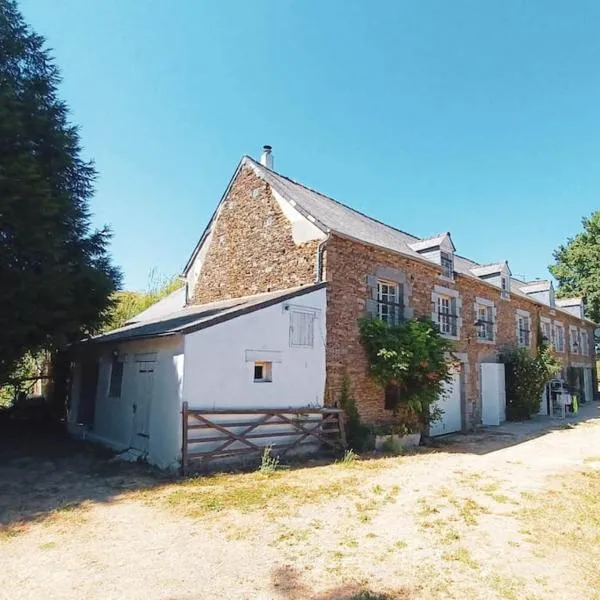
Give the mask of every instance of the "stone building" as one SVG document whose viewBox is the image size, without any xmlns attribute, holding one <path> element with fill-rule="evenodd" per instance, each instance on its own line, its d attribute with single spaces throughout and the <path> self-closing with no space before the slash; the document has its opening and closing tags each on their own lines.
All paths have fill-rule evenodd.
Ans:
<svg viewBox="0 0 600 600">
<path fill-rule="evenodd" d="M 461 366 L 454 382 L 458 389 L 454 396 L 458 419 L 443 428 L 444 432 L 480 423 L 482 398 L 482 365 L 498 362 L 499 349 L 506 345 L 536 346 L 539 331 L 550 341 L 563 366 L 563 376 L 574 373 L 584 398 L 592 399 L 595 386 L 594 323 L 585 318 L 582 299 L 555 299 L 551 281 L 523 281 L 513 276 L 506 259 L 486 266 L 459 255 L 449 232 L 422 239 L 376 220 L 274 171 L 270 147 L 265 147 L 260 163 L 244 155 L 184 270 L 186 284 L 186 304 L 201 304 L 324 282 L 327 286 L 326 333 L 326 403 L 336 403 L 344 375 L 349 377 L 362 419 L 367 422 L 385 421 L 391 413 L 385 407 L 384 391 L 369 378 L 367 361 L 359 339 L 358 319 L 367 312 L 388 321 L 417 316 L 430 316 L 439 326 L 441 333 L 454 341 Z"/>
</svg>

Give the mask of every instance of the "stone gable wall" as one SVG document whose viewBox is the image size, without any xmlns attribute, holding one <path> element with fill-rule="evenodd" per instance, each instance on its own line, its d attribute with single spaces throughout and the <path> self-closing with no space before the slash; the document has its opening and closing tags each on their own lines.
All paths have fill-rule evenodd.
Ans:
<svg viewBox="0 0 600 600">
<path fill-rule="evenodd" d="M 219 300 L 290 288 L 314 282 L 316 277 L 316 258 L 319 241 L 313 240 L 297 245 L 292 238 L 291 224 L 272 196 L 270 188 L 249 166 L 244 166 L 234 181 L 213 225 L 213 235 L 194 290 L 190 290 L 191 304 L 199 304 Z"/>
</svg>

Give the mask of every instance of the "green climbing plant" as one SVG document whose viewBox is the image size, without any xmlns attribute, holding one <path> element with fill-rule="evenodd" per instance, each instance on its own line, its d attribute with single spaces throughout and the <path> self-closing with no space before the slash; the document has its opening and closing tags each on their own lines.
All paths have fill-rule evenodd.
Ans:
<svg viewBox="0 0 600 600">
<path fill-rule="evenodd" d="M 435 405 L 444 390 L 444 383 L 451 381 L 453 343 L 441 335 L 435 323 L 426 318 L 411 319 L 397 324 L 390 324 L 377 319 L 362 318 L 359 323 L 362 342 L 370 364 L 370 374 L 383 387 L 388 390 L 391 385 L 397 392 L 392 409 L 400 424 L 412 431 L 424 431 L 430 422 L 441 418 L 441 412 Z"/>
</svg>

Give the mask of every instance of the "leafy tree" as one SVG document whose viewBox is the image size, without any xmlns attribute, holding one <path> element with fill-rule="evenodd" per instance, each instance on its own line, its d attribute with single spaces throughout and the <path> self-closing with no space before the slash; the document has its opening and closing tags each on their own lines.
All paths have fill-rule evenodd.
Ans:
<svg viewBox="0 0 600 600">
<path fill-rule="evenodd" d="M 562 245 L 554 252 L 555 264 L 549 267 L 550 271 L 559 283 L 558 294 L 563 297 L 578 296 L 584 296 L 586 300 L 586 316 L 597 322 L 600 322 L 600 210 L 595 212 L 588 218 L 582 218 L 583 231 L 568 240 L 566 245 Z"/>
<path fill-rule="evenodd" d="M 154 272 L 150 273 L 150 282 L 147 291 L 143 292 L 131 291 L 116 291 L 113 296 L 114 303 L 108 315 L 102 331 L 109 331 L 121 327 L 134 316 L 140 313 L 182 286 L 182 281 L 175 277 L 163 279 L 158 278 Z"/>
<path fill-rule="evenodd" d="M 52 350 L 99 330 L 111 302 L 111 295 L 120 283 L 120 272 L 111 264 L 108 254 L 109 230 L 92 230 L 88 203 L 92 196 L 96 173 L 93 164 L 82 159 L 78 129 L 69 122 L 67 105 L 58 97 L 59 71 L 42 39 L 25 23 L 14 0 L 0 0 L 0 382 L 7 380 L 20 359 L 28 353 L 36 354 L 42 349 Z"/>
</svg>

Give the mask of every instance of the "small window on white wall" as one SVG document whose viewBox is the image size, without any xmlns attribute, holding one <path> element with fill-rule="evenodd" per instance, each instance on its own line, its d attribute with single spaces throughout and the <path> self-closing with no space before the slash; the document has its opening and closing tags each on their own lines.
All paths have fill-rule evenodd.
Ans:
<svg viewBox="0 0 600 600">
<path fill-rule="evenodd" d="M 113 356 L 112 360 L 111 369 L 109 388 L 109 397 L 114 397 L 119 398 L 121 394 L 124 364 L 122 359 L 117 356 Z"/>
<path fill-rule="evenodd" d="M 290 346 L 297 347 L 312 348 L 314 344 L 314 321 L 315 317 L 314 313 L 296 310 L 290 310 Z"/>
<path fill-rule="evenodd" d="M 272 382 L 272 363 L 265 361 L 254 361 L 254 382 Z"/>
</svg>

